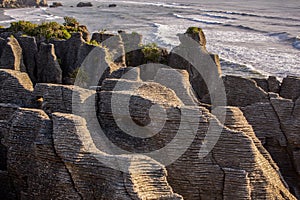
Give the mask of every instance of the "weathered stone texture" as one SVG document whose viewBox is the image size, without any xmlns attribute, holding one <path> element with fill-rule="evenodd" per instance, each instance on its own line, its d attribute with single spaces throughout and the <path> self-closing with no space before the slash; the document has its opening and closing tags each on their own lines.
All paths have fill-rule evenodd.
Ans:
<svg viewBox="0 0 300 200">
<path fill-rule="evenodd" d="M 199 130 L 195 140 L 186 153 L 180 157 L 177 161 L 167 167 L 169 174 L 168 179 L 175 192 L 182 194 L 185 199 L 225 199 L 229 198 L 246 199 L 295 199 L 286 188 L 283 180 L 278 173 L 278 168 L 256 137 L 252 129 L 248 124 L 243 115 L 236 107 L 227 108 L 227 115 L 225 124 L 227 128 L 223 129 L 222 133 L 216 145 L 208 156 L 201 158 L 198 157 L 202 142 L 208 128 L 208 122 L 213 123 L 217 126 L 220 126 L 210 114 L 204 109 L 202 113 L 203 120 L 200 121 Z M 189 170 L 185 171 L 188 166 Z"/>
<path fill-rule="evenodd" d="M 124 44 L 124 49 L 126 53 L 126 66 L 135 67 L 143 64 L 144 58 L 144 56 L 141 50 L 142 39 L 142 35 L 135 33 L 130 34 L 125 32 L 120 32 L 120 35 Z"/>
<path fill-rule="evenodd" d="M 35 87 L 34 93 L 33 93 L 36 98 L 42 98 L 42 102 L 41 107 L 47 114 L 50 114 L 55 112 L 68 113 L 72 113 L 72 106 L 76 106 L 76 102 L 71 100 L 75 97 L 78 102 L 79 103 L 83 103 L 85 99 L 89 97 L 95 93 L 94 91 L 85 89 L 75 86 L 68 85 L 50 84 L 44 84 L 38 83 Z"/>
<path fill-rule="evenodd" d="M 3 48 L 2 53 L 0 59 L 0 68 L 5 69 L 10 69 L 26 72 L 26 70 L 23 61 L 22 49 L 19 44 L 17 40 L 12 36 L 7 38 L 5 47 Z"/>
<path fill-rule="evenodd" d="M 18 41 L 22 50 L 24 62 L 26 69 L 27 72 L 32 82 L 35 84 L 37 80 L 36 67 L 36 58 L 38 51 L 37 45 L 35 37 L 23 36 L 17 38 Z M 41 58 L 44 59 L 45 57 Z"/>
<path fill-rule="evenodd" d="M 27 74 L 19 71 L 4 69 L 0 69 L 0 103 L 11 103 L 26 107 L 31 105 L 31 101 L 33 89 L 33 86 L 31 81 Z"/>
<path fill-rule="evenodd" d="M 281 85 L 280 96 L 281 96 L 288 99 L 292 99 L 293 101 L 297 100 L 300 96 L 300 78 L 298 77 L 289 76 L 285 78 L 284 78 Z"/>
<path fill-rule="evenodd" d="M 47 199 L 51 198 L 62 199 L 79 199 L 79 196 L 74 188 L 73 188 L 70 176 L 64 164 L 57 156 L 53 147 L 52 132 L 52 123 L 48 116 L 41 110 L 27 109 L 21 109 L 17 110 L 12 120 L 8 134 L 4 138 L 3 144 L 8 148 L 7 157 L 7 169 L 13 181 L 17 196 L 21 199 Z"/>
<path fill-rule="evenodd" d="M 54 46 L 53 44 L 49 44 L 41 43 L 39 47 L 39 50 L 36 57 L 37 57 L 37 82 L 42 83 L 62 83 L 62 71 L 58 62 L 55 53 Z"/>
<path fill-rule="evenodd" d="M 197 134 L 194 140 L 185 153 L 177 160 L 173 163 L 167 166 L 168 175 L 168 180 L 174 191 L 182 195 L 186 199 L 222 199 L 226 198 L 249 199 L 295 199 L 288 190 L 284 181 L 280 175 L 278 167 L 256 136 L 252 128 L 248 123 L 240 110 L 235 107 L 228 107 L 223 115 L 227 115 L 225 126 L 227 127 L 222 127 L 216 118 L 210 114 L 208 110 L 202 107 L 197 107 L 200 116 L 191 116 L 197 110 L 193 110 L 189 119 L 199 117 L 199 122 Z M 135 152 L 148 152 L 166 145 L 178 130 L 179 124 L 184 123 L 178 119 L 180 110 L 184 108 L 184 104 L 173 95 L 177 93 L 181 96 L 180 89 L 186 82 L 185 74 L 179 74 L 177 78 L 178 91 L 173 93 L 165 90 L 161 90 L 162 86 L 150 84 L 146 82 L 138 82 L 130 80 L 120 80 L 106 79 L 103 83 L 99 94 L 98 109 L 98 119 L 107 137 L 117 145 L 128 151 Z M 128 123 L 126 127 L 132 128 L 128 122 L 132 120 L 137 124 L 141 126 L 145 126 L 158 119 L 160 114 L 152 116 L 151 121 L 147 113 L 151 106 L 157 103 L 164 106 L 170 121 L 167 120 L 164 128 L 151 138 L 142 139 L 133 137 L 122 130 L 118 126 L 120 122 Z M 199 151 L 201 148 L 210 123 L 221 128 L 222 133 L 216 145 L 211 152 L 205 158 L 199 158 Z M 127 96 L 130 96 L 129 109 L 130 116 L 120 109 L 120 115 L 116 115 L 112 116 L 112 101 L 119 108 L 127 109 L 125 105 Z M 138 91 L 131 93 L 124 89 L 126 88 L 131 92 L 138 83 L 141 83 L 146 89 L 140 94 Z M 158 77 L 163 73 L 165 77 L 174 74 L 166 69 L 161 69 L 164 71 L 158 71 Z M 160 162 L 168 159 L 167 155 L 161 154 Z M 169 156 L 176 153 L 177 149 L 171 149 L 168 153 Z M 168 84 L 169 87 L 173 87 L 166 77 L 164 84 Z M 116 87 L 114 82 L 120 83 L 124 88 Z M 261 89 L 254 87 L 257 90 L 268 97 Z M 113 101 L 112 98 L 118 96 L 119 101 Z M 148 136 L 145 131 L 141 131 L 142 136 Z M 186 138 L 181 138 L 182 144 L 184 144 Z M 162 100 L 158 97 L 162 95 Z M 188 123 L 192 124 L 193 120 Z M 190 127 L 186 127 L 188 131 Z"/>
<path fill-rule="evenodd" d="M 207 51 L 204 46 L 200 45 L 198 42 L 191 38 L 190 34 L 184 34 L 179 36 L 181 44 L 173 49 L 170 53 L 168 61 L 169 66 L 175 69 L 183 69 L 188 71 L 189 75 L 189 79 L 192 87 L 198 99 L 201 100 L 205 95 L 209 94 L 209 90 L 213 88 L 209 85 L 210 88 L 206 85 L 214 82 L 212 81 L 219 78 L 221 74 L 220 66 L 217 65 L 215 59 L 212 59 L 211 55 Z"/>
<path fill-rule="evenodd" d="M 223 78 L 226 92 L 227 101 L 227 105 L 241 107 L 249 105 L 260 102 L 268 102 L 268 94 L 259 87 L 257 86 L 256 82 L 250 79 L 234 76 L 230 76 L 228 75 Z"/>
<path fill-rule="evenodd" d="M 101 196 L 101 199 L 175 199 L 183 199 L 178 195 L 173 193 L 172 190 L 166 181 L 166 172 L 163 166 L 148 157 L 142 156 L 123 156 L 109 155 L 96 149 L 85 125 L 86 122 L 83 119 L 73 115 L 54 113 L 54 144 L 58 154 L 64 161 L 73 178 L 75 186 L 83 199 L 89 199 Z M 128 166 L 128 174 L 107 167 L 105 163 L 101 163 L 102 158 L 103 160 L 112 159 L 123 159 Z"/>
</svg>

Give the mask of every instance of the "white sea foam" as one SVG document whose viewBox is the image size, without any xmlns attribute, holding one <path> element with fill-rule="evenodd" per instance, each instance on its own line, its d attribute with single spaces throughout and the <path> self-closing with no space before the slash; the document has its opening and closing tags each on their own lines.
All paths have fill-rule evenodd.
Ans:
<svg viewBox="0 0 300 200">
<path fill-rule="evenodd" d="M 28 21 L 34 21 L 32 22 L 39 21 L 47 21 L 60 19 L 63 17 L 53 15 L 47 11 L 47 8 L 21 8 L 19 9 L 13 9 L 5 10 L 4 14 L 10 17 L 15 21 L 23 20 Z M 13 20 L 8 20 L 6 22 L 10 22 Z M 1 22 L 1 23 L 5 23 L 5 22 Z"/>
<path fill-rule="evenodd" d="M 168 8 L 174 8 L 187 9 L 191 7 L 186 6 L 176 3 L 171 3 L 155 2 L 145 2 L 129 1 L 114 1 L 116 2 L 120 2 L 128 4 L 145 5 L 152 6 L 156 6 Z"/>
</svg>

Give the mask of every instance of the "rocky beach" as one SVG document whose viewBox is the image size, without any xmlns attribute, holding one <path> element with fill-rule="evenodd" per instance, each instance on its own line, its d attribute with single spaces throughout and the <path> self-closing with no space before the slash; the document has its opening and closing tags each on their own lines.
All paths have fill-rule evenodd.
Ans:
<svg viewBox="0 0 300 200">
<path fill-rule="evenodd" d="M 300 76 L 247 76 L 224 73 L 224 64 L 217 53 L 211 52 L 209 37 L 201 27 L 192 26 L 181 32 L 171 32 L 180 41 L 168 48 L 158 43 L 145 43 L 144 36 L 137 32 L 118 30 L 111 31 L 101 30 L 90 32 L 88 26 L 79 22 L 74 17 L 64 17 L 61 23 L 50 21 L 38 23 L 26 21 L 15 21 L 0 30 L 0 199 L 54 199 L 151 200 L 184 199 L 189 200 L 264 199 L 293 200 L 300 199 Z M 110 4 L 109 9 L 118 9 L 120 4 Z M 0 21 L 9 19 L 2 16 L 0 11 Z"/>
</svg>

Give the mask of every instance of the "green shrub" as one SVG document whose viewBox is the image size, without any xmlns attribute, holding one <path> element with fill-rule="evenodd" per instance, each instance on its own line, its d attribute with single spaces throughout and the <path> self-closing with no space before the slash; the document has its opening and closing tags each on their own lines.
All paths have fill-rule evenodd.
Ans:
<svg viewBox="0 0 300 200">
<path fill-rule="evenodd" d="M 71 17 L 64 17 L 65 23 L 64 21 L 63 25 L 56 22 L 44 22 L 41 24 L 35 24 L 31 22 L 27 21 L 24 21 L 12 22 L 10 26 L 7 30 L 15 33 L 20 32 L 24 35 L 33 36 L 41 38 L 44 38 L 48 40 L 52 38 L 57 39 L 68 39 L 71 37 L 71 33 L 74 32 L 81 32 L 86 34 L 87 30 L 86 26 L 79 25 L 79 22 L 75 19 Z"/>
<path fill-rule="evenodd" d="M 34 24 L 28 21 L 19 21 L 17 22 L 12 22 L 9 28 L 8 27 L 8 31 L 15 32 L 15 33 L 18 32 L 23 32 L 23 33 L 28 35 L 32 35 L 34 34 L 34 30 L 36 29 L 38 25 L 36 24 Z"/>
<path fill-rule="evenodd" d="M 78 27 L 79 26 L 79 22 L 74 18 L 66 16 L 65 18 L 64 16 L 64 21 L 66 21 L 62 24 L 65 26 Z"/>
<path fill-rule="evenodd" d="M 158 44 L 153 43 L 149 43 L 151 44 L 143 45 L 142 50 L 143 53 L 145 58 L 146 62 L 148 61 L 155 62 L 159 62 L 160 54 L 161 56 L 161 49 L 156 45 Z"/>
<path fill-rule="evenodd" d="M 92 40 L 86 43 L 94 46 L 100 46 L 100 45 L 96 40 Z"/>
<path fill-rule="evenodd" d="M 186 32 L 187 33 L 192 34 L 196 34 L 201 32 L 203 30 L 201 28 L 197 27 L 189 27 Z"/>
</svg>

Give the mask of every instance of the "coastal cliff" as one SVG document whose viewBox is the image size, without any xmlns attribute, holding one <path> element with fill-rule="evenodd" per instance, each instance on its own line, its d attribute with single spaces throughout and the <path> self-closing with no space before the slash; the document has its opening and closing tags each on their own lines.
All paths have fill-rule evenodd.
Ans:
<svg viewBox="0 0 300 200">
<path fill-rule="evenodd" d="M 47 6 L 47 0 L 0 0 L 0 8 L 16 8 L 25 7 L 42 6 Z"/>
<path fill-rule="evenodd" d="M 0 199 L 184 199 L 191 200 L 208 199 L 286 199 L 295 200 L 300 197 L 300 153 L 299 123 L 300 117 L 300 77 L 285 77 L 281 83 L 274 77 L 257 79 L 226 75 L 222 76 L 218 56 L 209 53 L 206 49 L 206 40 L 203 31 L 198 28 L 191 28 L 179 36 L 181 44 L 170 52 L 156 45 L 142 45 L 142 36 L 136 33 L 129 34 L 121 31 L 117 34 L 102 33 L 94 33 L 90 40 L 81 33 L 73 33 L 69 39 L 41 38 L 14 33 L 2 32 L 0 42 L 0 140 Z M 224 91 L 219 90 L 216 86 L 223 86 Z M 196 68 L 198 63 L 204 70 Z M 225 98 L 220 100 L 223 91 Z M 105 134 L 99 134 L 100 128 Z M 191 57 L 195 51 L 197 56 Z"/>
</svg>

